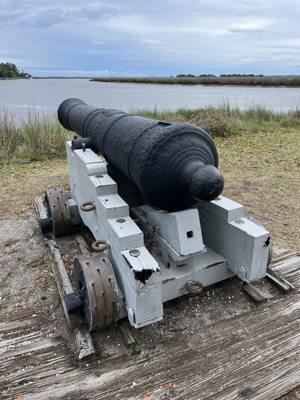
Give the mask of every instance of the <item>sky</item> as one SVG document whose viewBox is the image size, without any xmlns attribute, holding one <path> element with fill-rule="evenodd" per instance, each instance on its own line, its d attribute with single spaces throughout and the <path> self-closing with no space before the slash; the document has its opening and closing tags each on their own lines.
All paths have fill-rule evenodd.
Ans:
<svg viewBox="0 0 300 400">
<path fill-rule="evenodd" d="M 300 0 L 139 0 L 50 0 L 0 0 L 0 62 L 13 62 L 21 69 L 35 76 L 172 76 L 182 73 L 203 74 L 250 73 L 270 75 L 291 74 L 300 74 Z"/>
</svg>

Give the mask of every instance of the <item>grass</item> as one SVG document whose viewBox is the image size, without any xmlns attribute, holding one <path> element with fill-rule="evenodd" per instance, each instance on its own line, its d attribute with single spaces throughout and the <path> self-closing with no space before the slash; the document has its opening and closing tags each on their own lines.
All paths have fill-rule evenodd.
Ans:
<svg viewBox="0 0 300 400">
<path fill-rule="evenodd" d="M 193 85 L 197 84 L 210 85 L 235 85 L 266 86 L 289 86 L 293 87 L 300 86 L 300 76 L 293 76 L 243 76 L 221 77 L 103 77 L 90 79 L 91 81 L 98 82 L 108 82 L 131 83 L 163 84 L 182 84 Z"/>
<path fill-rule="evenodd" d="M 208 107 L 201 109 L 192 110 L 188 109 L 180 109 L 175 112 L 170 112 L 166 111 L 162 112 L 152 111 L 138 111 L 139 114 L 149 117 L 163 120 L 178 121 L 198 125 L 215 137 L 226 137 L 239 134 L 260 132 L 263 131 L 268 132 L 273 129 L 299 127 L 300 129 L 300 110 L 286 113 L 276 113 L 261 106 L 255 106 L 246 110 L 231 108 L 227 102 L 221 106 L 216 108 Z"/>
<path fill-rule="evenodd" d="M 11 114 L 7 109 L 3 109 L 0 113 L 0 163 L 19 161 L 34 161 L 50 159 L 64 154 L 65 142 L 72 134 L 67 131 L 55 120 L 49 117 L 41 117 L 34 111 L 28 114 L 28 119 L 22 123 L 18 125 Z"/>
<path fill-rule="evenodd" d="M 229 104 L 226 103 L 221 106 L 216 108 L 208 107 L 194 110 L 186 109 L 180 109 L 175 112 L 162 111 L 164 112 L 141 110 L 137 112 L 138 114 L 163 120 L 172 120 L 190 123 L 200 126 L 215 137 L 227 137 L 233 135 L 238 135 L 247 133 L 266 132 L 273 130 L 289 128 L 296 128 L 300 127 L 300 110 L 286 113 L 276 113 L 260 106 L 256 106 L 247 110 L 243 110 L 231 108 Z M 46 117 L 42 117 L 35 111 L 29 114 L 27 120 L 18 125 L 8 110 L 4 109 L 0 113 L 0 164 L 18 160 L 19 162 L 48 160 L 65 155 L 65 141 L 72 136 L 71 132 L 65 130 L 54 118 Z"/>
<path fill-rule="evenodd" d="M 218 109 L 209 108 L 194 110 L 179 110 L 175 112 L 140 111 L 139 114 L 166 120 L 175 120 L 197 124 L 212 134 L 218 149 L 221 170 L 225 178 L 225 188 L 223 194 L 245 205 L 249 213 L 264 223 L 271 232 L 272 240 L 279 246 L 299 251 L 300 245 L 300 213 L 299 206 L 300 176 L 299 172 L 300 160 L 300 112 L 274 113 L 262 107 L 256 107 L 245 111 L 230 108 L 226 103 Z M 68 176 L 64 145 L 64 140 L 70 134 L 58 126 L 57 122 L 50 120 L 37 121 L 34 118 L 17 129 L 10 117 L 2 115 L 0 133 L 0 144 L 7 143 L 5 154 L 1 153 L 0 178 L 0 219 L 23 214 L 33 208 L 32 203 L 34 196 L 43 194 L 44 188 L 59 186 L 68 189 Z"/>
</svg>

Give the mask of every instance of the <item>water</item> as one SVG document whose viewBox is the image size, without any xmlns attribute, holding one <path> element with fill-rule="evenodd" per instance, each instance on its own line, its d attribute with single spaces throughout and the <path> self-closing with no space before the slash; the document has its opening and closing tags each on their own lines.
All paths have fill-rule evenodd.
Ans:
<svg viewBox="0 0 300 400">
<path fill-rule="evenodd" d="M 92 105 L 109 108 L 114 108 L 126 111 L 131 111 L 139 109 L 175 110 L 179 108 L 195 108 L 207 106 L 217 106 L 229 101 L 231 106 L 245 109 L 255 105 L 261 105 L 277 112 L 300 109 L 300 88 L 276 87 L 227 86 L 183 85 L 136 84 L 128 83 L 107 83 L 91 82 L 87 79 L 33 79 L 29 80 L 0 80 L 0 108 L 4 106 L 11 110 L 17 120 L 21 120 L 27 117 L 29 108 L 35 107 L 43 115 L 55 115 L 59 103 L 69 97 L 77 97 Z"/>
</svg>

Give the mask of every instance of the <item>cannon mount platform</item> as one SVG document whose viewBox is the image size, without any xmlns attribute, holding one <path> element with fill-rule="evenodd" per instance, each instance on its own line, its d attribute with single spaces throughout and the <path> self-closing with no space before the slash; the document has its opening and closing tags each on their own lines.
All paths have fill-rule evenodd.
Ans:
<svg viewBox="0 0 300 400">
<path fill-rule="evenodd" d="M 186 294 L 199 294 L 208 286 L 235 276 L 240 279 L 247 285 L 256 280 L 266 276 L 271 254 L 271 244 L 269 234 L 260 223 L 246 216 L 244 206 L 222 196 L 210 202 L 201 201 L 193 208 L 181 211 L 167 212 L 145 205 L 137 188 L 116 170 L 109 165 L 89 148 L 73 148 L 71 142 L 66 143 L 70 176 L 71 198 L 67 199 L 65 193 L 59 189 L 46 191 L 46 203 L 48 214 L 40 217 L 40 224 L 45 233 L 51 231 L 57 236 L 70 233 L 83 225 L 90 230 L 95 240 L 92 246 L 93 252 L 76 258 L 73 276 L 73 291 L 65 295 L 65 303 L 68 312 L 83 311 L 89 331 L 107 326 L 127 316 L 131 325 L 138 328 L 160 321 L 163 317 L 163 303 Z"/>
</svg>

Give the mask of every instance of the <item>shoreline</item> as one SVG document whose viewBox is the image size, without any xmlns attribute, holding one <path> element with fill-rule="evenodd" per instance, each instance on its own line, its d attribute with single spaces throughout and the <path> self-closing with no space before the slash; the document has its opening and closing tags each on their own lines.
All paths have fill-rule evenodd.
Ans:
<svg viewBox="0 0 300 400">
<path fill-rule="evenodd" d="M 169 84 L 174 85 L 178 84 L 183 85 L 209 85 L 222 86 L 226 85 L 231 86 L 253 86 L 276 87 L 300 87 L 300 76 L 279 76 L 247 77 L 249 76 L 241 77 L 107 77 L 91 78 L 90 81 L 93 82 L 127 83 L 146 84 Z"/>
</svg>

